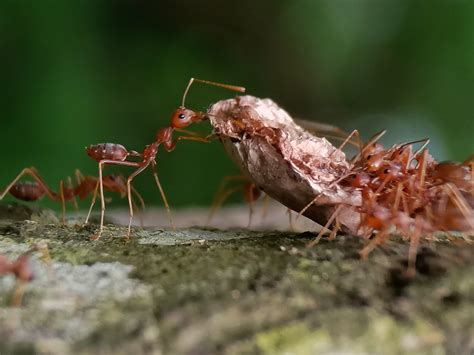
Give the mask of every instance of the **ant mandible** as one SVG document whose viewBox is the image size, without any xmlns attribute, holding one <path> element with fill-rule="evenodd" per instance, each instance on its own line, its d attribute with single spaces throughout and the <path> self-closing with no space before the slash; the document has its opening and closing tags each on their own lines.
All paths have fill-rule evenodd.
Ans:
<svg viewBox="0 0 474 355">
<path fill-rule="evenodd" d="M 105 210 L 105 201 L 103 197 L 103 171 L 104 165 L 116 165 L 134 167 L 137 169 L 127 178 L 127 193 L 129 205 L 129 211 L 130 217 L 126 236 L 130 237 L 132 218 L 133 220 L 133 208 L 130 189 L 132 180 L 149 166 L 151 165 L 155 182 L 159 190 L 169 217 L 171 226 L 174 228 L 171 216 L 169 205 L 158 177 L 156 159 L 159 146 L 163 145 L 166 151 L 170 152 L 174 149 L 178 141 L 183 140 L 188 140 L 204 142 L 209 142 L 209 138 L 200 136 L 193 132 L 183 129 L 191 124 L 207 119 L 207 114 L 203 112 L 196 112 L 185 107 L 185 100 L 188 92 L 191 86 L 194 82 L 198 82 L 223 88 L 242 93 L 245 92 L 245 88 L 241 87 L 192 78 L 191 78 L 184 92 L 181 106 L 172 113 L 170 125 L 159 130 L 156 135 L 155 141 L 145 147 L 142 153 L 138 153 L 134 151 L 127 151 L 122 145 L 109 143 L 92 145 L 86 149 L 88 155 L 99 163 L 99 183 L 101 199 L 101 219 L 99 231 L 92 239 L 97 240 L 102 235 Z M 180 136 L 173 140 L 173 135 L 174 131 L 187 134 L 186 136 Z M 136 157 L 142 159 L 137 161 L 131 161 L 126 159 L 129 157 Z M 93 201 L 91 207 L 92 207 L 95 201 Z"/>
</svg>

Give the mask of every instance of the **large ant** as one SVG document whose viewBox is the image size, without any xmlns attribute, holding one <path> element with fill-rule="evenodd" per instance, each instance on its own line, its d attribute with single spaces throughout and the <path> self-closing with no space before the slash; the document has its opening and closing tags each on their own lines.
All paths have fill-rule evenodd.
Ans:
<svg viewBox="0 0 474 355">
<path fill-rule="evenodd" d="M 0 201 L 9 193 L 19 200 L 26 201 L 36 201 L 42 199 L 45 195 L 51 200 L 55 202 L 60 202 L 62 207 L 62 222 L 65 223 L 66 202 L 71 201 L 76 209 L 78 209 L 76 198 L 84 199 L 93 192 L 93 200 L 96 199 L 99 182 L 98 177 L 88 176 L 84 176 L 77 168 L 75 172 L 76 185 L 74 186 L 70 177 L 67 178 L 67 185 L 62 179 L 59 184 L 59 192 L 53 191 L 46 183 L 35 167 L 30 167 L 22 170 L 0 195 Z M 123 199 L 126 193 L 125 179 L 122 175 L 110 174 L 103 177 L 102 181 L 105 188 L 109 191 L 119 193 Z M 142 209 L 144 208 L 144 203 L 140 194 L 132 187 L 133 192 L 140 202 Z M 20 182 L 19 180 L 27 174 L 35 180 L 34 181 Z"/>
<path fill-rule="evenodd" d="M 207 119 L 207 113 L 201 112 L 196 112 L 185 107 L 185 99 L 190 88 L 193 82 L 198 82 L 228 89 L 239 92 L 245 92 L 245 88 L 241 87 L 191 78 L 185 90 L 182 100 L 182 105 L 172 113 L 170 125 L 159 130 L 156 135 L 155 141 L 145 147 L 142 153 L 127 150 L 122 145 L 110 143 L 104 143 L 91 146 L 85 149 L 88 155 L 99 163 L 99 181 L 101 200 L 101 219 L 99 231 L 92 239 L 99 239 L 102 233 L 103 229 L 105 209 L 105 201 L 103 197 L 103 171 L 104 165 L 116 165 L 133 167 L 137 169 L 127 178 L 127 193 L 129 204 L 129 209 L 130 217 L 126 236 L 130 237 L 132 218 L 133 220 L 133 206 L 131 198 L 131 183 L 133 179 L 151 165 L 155 182 L 159 190 L 169 217 L 171 226 L 174 228 L 171 216 L 169 205 L 158 177 L 156 160 L 156 156 L 159 146 L 163 145 L 166 151 L 170 152 L 174 149 L 178 141 L 183 140 L 188 140 L 204 142 L 210 142 L 209 137 L 202 137 L 193 132 L 183 129 L 191 124 Z M 175 131 L 187 134 L 186 136 L 180 136 L 173 140 L 173 133 Z M 141 159 L 136 161 L 127 160 L 130 156 Z"/>
</svg>

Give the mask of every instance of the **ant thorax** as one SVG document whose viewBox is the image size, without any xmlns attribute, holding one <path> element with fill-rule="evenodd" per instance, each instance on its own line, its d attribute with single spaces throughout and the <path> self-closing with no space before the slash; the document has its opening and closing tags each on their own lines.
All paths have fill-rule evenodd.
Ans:
<svg viewBox="0 0 474 355">
<path fill-rule="evenodd" d="M 143 161 L 147 161 L 152 160 L 156 157 L 159 145 L 159 143 L 156 143 L 156 142 L 146 146 L 143 152 Z"/>
<path fill-rule="evenodd" d="M 171 141 L 174 129 L 171 125 L 167 127 L 162 128 L 157 132 L 156 137 L 156 142 L 162 143 Z"/>
</svg>

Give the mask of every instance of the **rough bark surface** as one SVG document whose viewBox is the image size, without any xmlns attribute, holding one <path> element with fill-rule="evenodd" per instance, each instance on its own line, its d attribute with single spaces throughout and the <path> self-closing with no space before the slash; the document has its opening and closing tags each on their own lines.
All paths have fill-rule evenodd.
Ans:
<svg viewBox="0 0 474 355">
<path fill-rule="evenodd" d="M 430 243 L 421 245 L 417 260 L 417 276 L 411 280 L 404 276 L 408 244 L 396 237 L 374 251 L 366 262 L 358 254 L 364 243 L 357 237 L 339 236 L 333 241 L 322 240 L 313 250 L 303 247 L 315 235 L 286 232 L 254 232 L 243 229 L 220 230 L 191 228 L 174 231 L 155 228 L 135 229 L 132 238 L 126 242 L 124 228 L 108 224 L 101 240 L 93 242 L 88 239 L 97 226 L 59 225 L 51 214 L 0 204 L 0 252 L 13 259 L 35 243 L 47 243 L 53 261 L 45 264 L 36 253 L 31 258 L 36 277 L 26 288 L 22 308 L 12 308 L 9 303 L 15 286 L 12 276 L 0 276 L 0 354 L 38 353 L 57 354 L 232 354 L 251 353 L 264 354 L 287 353 L 304 354 L 367 353 L 404 354 L 472 354 L 474 350 L 474 246 L 459 238 L 442 236 Z"/>
</svg>

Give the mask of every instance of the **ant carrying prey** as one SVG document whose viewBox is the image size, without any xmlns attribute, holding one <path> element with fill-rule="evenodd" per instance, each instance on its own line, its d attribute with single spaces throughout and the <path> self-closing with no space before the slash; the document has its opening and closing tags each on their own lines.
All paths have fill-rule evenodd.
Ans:
<svg viewBox="0 0 474 355">
<path fill-rule="evenodd" d="M 200 122 L 208 118 L 207 113 L 194 111 L 185 107 L 185 100 L 188 92 L 191 86 L 194 82 L 198 82 L 223 88 L 239 92 L 245 92 L 245 88 L 236 86 L 217 83 L 199 79 L 191 78 L 184 92 L 181 105 L 172 113 L 170 125 L 159 130 L 156 135 L 155 141 L 145 147 L 141 154 L 135 151 L 129 151 L 120 144 L 105 143 L 89 146 L 86 150 L 88 155 L 99 163 L 99 184 L 101 200 L 101 214 L 100 225 L 98 233 L 92 239 L 99 239 L 103 231 L 105 208 L 105 201 L 103 197 L 103 190 L 104 186 L 103 175 L 103 169 L 105 165 L 115 165 L 132 167 L 137 169 L 127 178 L 126 186 L 129 205 L 129 222 L 126 236 L 130 237 L 132 219 L 134 214 L 131 196 L 131 184 L 134 178 L 144 171 L 151 165 L 155 182 L 159 190 L 169 217 L 170 225 L 174 228 L 170 210 L 166 197 L 158 177 L 157 168 L 156 157 L 159 148 L 162 144 L 167 152 L 171 152 L 175 147 L 178 141 L 183 140 L 189 140 L 203 142 L 210 142 L 209 137 L 202 137 L 195 133 L 183 129 L 193 123 Z M 175 131 L 186 134 L 185 136 L 178 136 L 174 141 L 173 136 Z M 137 160 L 129 160 L 129 158 L 134 158 Z M 91 208 L 95 202 L 95 199 L 92 203 Z"/>
</svg>

